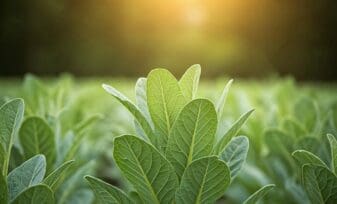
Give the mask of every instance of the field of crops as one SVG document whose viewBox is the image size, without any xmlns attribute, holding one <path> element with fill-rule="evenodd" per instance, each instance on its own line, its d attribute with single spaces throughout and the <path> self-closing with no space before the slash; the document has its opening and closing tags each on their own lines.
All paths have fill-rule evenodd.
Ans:
<svg viewBox="0 0 337 204">
<path fill-rule="evenodd" d="M 229 203 L 300 203 L 337 203 L 337 84 L 299 83 L 291 78 L 272 78 L 261 80 L 219 78 L 215 80 L 203 80 L 202 73 L 199 84 L 200 67 L 196 65 L 188 69 L 183 77 L 173 75 L 165 69 L 154 69 L 146 78 L 134 79 L 110 78 L 92 78 L 80 79 L 65 75 L 55 78 L 40 78 L 27 74 L 24 79 L 0 79 L 0 85 L 0 203 L 82 203 Z"/>
</svg>

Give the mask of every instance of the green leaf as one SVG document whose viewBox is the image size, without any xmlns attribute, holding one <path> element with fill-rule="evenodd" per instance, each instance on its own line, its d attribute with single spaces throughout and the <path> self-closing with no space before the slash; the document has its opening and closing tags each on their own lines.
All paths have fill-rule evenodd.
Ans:
<svg viewBox="0 0 337 204">
<path fill-rule="evenodd" d="M 210 154 L 212 150 L 215 137 L 215 133 L 217 126 L 217 117 L 214 106 L 209 100 L 203 99 L 195 99 L 189 103 L 183 108 L 178 117 L 172 128 L 169 139 L 166 153 L 168 159 L 172 164 L 175 169 L 177 174 L 180 179 L 185 169 L 193 160 L 206 156 Z"/>
<path fill-rule="evenodd" d="M 55 203 L 54 196 L 52 191 L 48 186 L 41 184 L 39 184 L 31 187 L 22 192 L 12 203 L 13 204 L 51 204 Z"/>
<path fill-rule="evenodd" d="M 103 84 L 103 88 L 110 94 L 116 98 L 121 104 L 123 104 L 125 108 L 127 108 L 130 112 L 135 118 L 142 128 L 144 132 L 145 132 L 152 144 L 156 144 L 156 139 L 154 136 L 153 130 L 152 130 L 151 126 L 144 115 L 142 113 L 140 109 L 135 105 L 125 96 L 114 88 L 108 85 Z"/>
<path fill-rule="evenodd" d="M 247 137 L 243 136 L 238 136 L 234 138 L 233 138 L 227 145 L 223 151 L 220 155 L 220 159 L 226 162 L 229 167 L 231 174 L 230 173 L 232 181 L 237 175 L 241 169 L 246 159 L 249 148 L 249 141 Z"/>
<path fill-rule="evenodd" d="M 261 188 L 253 194 L 246 199 L 243 204 L 254 204 L 256 203 L 266 195 L 269 191 L 275 187 L 275 185 L 273 184 L 268 184 L 270 185 L 266 185 Z"/>
<path fill-rule="evenodd" d="M 295 121 L 290 119 L 287 119 L 283 121 L 283 130 L 285 130 L 294 137 L 299 138 L 306 135 L 306 131 L 304 129 L 299 123 Z"/>
<path fill-rule="evenodd" d="M 0 203 L 6 204 L 7 202 L 8 204 L 8 194 L 7 183 L 5 178 L 0 171 L 0 193 L 1 191 L 0 196 Z"/>
<path fill-rule="evenodd" d="M 113 186 L 97 178 L 90 176 L 85 176 L 85 179 L 89 182 L 90 186 L 94 192 L 96 197 L 99 201 L 100 203 L 105 204 L 131 204 L 132 202 L 124 192 L 116 187 Z"/>
<path fill-rule="evenodd" d="M 318 166 L 310 164 L 303 166 L 303 184 L 305 188 L 312 203 L 319 204 L 317 203 L 326 204 L 332 204 L 336 203 L 337 197 L 337 177 L 330 171 L 326 168 L 322 166 Z"/>
<path fill-rule="evenodd" d="M 304 150 L 297 150 L 293 152 L 292 155 L 301 165 L 301 166 L 307 164 L 313 164 L 325 167 L 327 167 L 325 163 L 318 157 L 312 153 L 308 151 Z"/>
<path fill-rule="evenodd" d="M 297 102 L 294 107 L 294 114 L 298 121 L 301 122 L 309 133 L 314 133 L 314 132 L 317 128 L 319 118 L 318 109 L 317 105 L 316 105 L 312 99 L 308 98 L 303 98 L 298 101 Z"/>
<path fill-rule="evenodd" d="M 153 69 L 149 74 L 147 78 L 147 99 L 149 111 L 153 122 L 154 123 L 156 135 L 158 136 L 158 144 L 160 150 L 165 151 L 166 145 L 171 128 L 177 117 L 180 111 L 186 103 L 186 100 L 182 93 L 178 83 L 175 77 L 168 71 L 164 69 Z"/>
<path fill-rule="evenodd" d="M 219 154 L 231 139 L 235 136 L 236 136 L 239 131 L 244 123 L 245 123 L 254 110 L 250 110 L 241 116 L 229 129 L 224 135 L 224 136 L 220 138 L 220 139 L 216 144 L 215 149 L 215 153 L 218 154 Z"/>
<path fill-rule="evenodd" d="M 230 79 L 224 88 L 221 96 L 218 102 L 217 101 L 216 110 L 218 114 L 218 120 L 220 120 L 222 118 L 224 106 L 225 106 L 226 101 L 229 91 L 230 88 L 234 80 L 232 78 L 231 81 Z"/>
<path fill-rule="evenodd" d="M 148 109 L 147 100 L 146 90 L 147 86 L 147 79 L 145 78 L 139 78 L 136 83 L 135 89 L 136 99 L 136 104 L 139 109 L 146 119 L 147 121 L 153 129 L 153 125 L 150 114 Z"/>
<path fill-rule="evenodd" d="M 19 136 L 21 145 L 23 149 L 24 153 L 26 159 L 31 157 L 37 154 L 41 154 L 45 155 L 47 163 L 47 173 L 53 168 L 56 157 L 56 150 L 55 137 L 53 132 L 49 125 L 42 118 L 33 116 L 35 117 L 29 117 L 23 122 L 19 132 Z"/>
<path fill-rule="evenodd" d="M 142 199 L 146 203 L 172 203 L 174 199 L 175 190 L 178 186 L 178 179 L 171 164 L 151 145 L 140 139 L 134 136 L 126 135 L 115 138 L 113 155 L 116 163 L 124 175 L 137 191 Z"/>
<path fill-rule="evenodd" d="M 188 166 L 182 177 L 180 185 L 176 193 L 176 204 L 189 203 L 213 203 L 223 195 L 228 186 L 230 182 L 230 172 L 225 162 L 221 161 L 215 156 L 208 157 L 204 157 L 194 161 Z"/>
<path fill-rule="evenodd" d="M 336 175 L 337 173 L 337 141 L 335 137 L 333 135 L 329 134 L 327 136 L 330 144 L 331 154 L 331 164 L 332 170 Z"/>
<path fill-rule="evenodd" d="M 193 65 L 189 68 L 187 70 L 179 81 L 179 85 L 184 96 L 187 100 L 193 100 L 195 97 L 197 92 L 200 76 L 201 72 L 201 68 L 199 64 L 194 64 L 196 65 Z"/>
<path fill-rule="evenodd" d="M 45 174 L 46 168 L 46 161 L 44 156 L 42 155 L 37 155 L 26 161 L 18 167 L 9 173 L 8 177 L 7 178 L 9 194 L 9 197 L 11 201 L 23 191 L 27 188 L 34 185 L 38 184 L 42 181 Z"/>
<path fill-rule="evenodd" d="M 14 138 L 17 133 L 21 123 L 23 117 L 24 111 L 24 103 L 22 99 L 13 99 L 6 103 L 0 107 L 0 145 L 2 146 L 1 150 L 3 154 L 1 157 L 2 159 L 1 161 L 2 173 L 5 177 L 7 175 L 10 156 L 11 149 L 13 144 Z"/>
<path fill-rule="evenodd" d="M 58 185 L 62 179 L 64 175 L 70 166 L 73 164 L 74 160 L 71 160 L 64 163 L 59 167 L 56 169 L 46 177 L 43 181 L 44 184 L 48 185 L 51 189 L 55 191 L 57 189 Z"/>
</svg>

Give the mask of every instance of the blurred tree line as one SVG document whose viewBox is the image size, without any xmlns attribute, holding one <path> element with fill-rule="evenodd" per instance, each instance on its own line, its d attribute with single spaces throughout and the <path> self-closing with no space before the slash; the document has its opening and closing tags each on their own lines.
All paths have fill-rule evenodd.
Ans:
<svg viewBox="0 0 337 204">
<path fill-rule="evenodd" d="M 29 1 L 17 0 L 2 0 L 0 4 L 0 52 L 0 76 L 21 75 L 27 72 L 46 75 L 68 72 L 83 76 L 101 75 L 124 76 L 137 76 L 146 74 L 149 69 L 156 67 L 166 67 L 179 74 L 191 64 L 200 63 L 203 67 L 205 76 L 211 77 L 226 74 L 245 77 L 257 77 L 275 73 L 283 75 L 292 74 L 298 79 L 317 80 L 335 80 L 337 75 L 337 2 L 330 0 L 225 0 L 202 1 L 198 0 L 143 0 L 139 1 L 129 0 L 33 0 Z"/>
</svg>

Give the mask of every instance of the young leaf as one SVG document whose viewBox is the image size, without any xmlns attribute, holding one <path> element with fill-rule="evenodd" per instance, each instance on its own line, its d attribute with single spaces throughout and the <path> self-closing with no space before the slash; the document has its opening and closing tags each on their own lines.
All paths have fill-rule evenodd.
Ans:
<svg viewBox="0 0 337 204">
<path fill-rule="evenodd" d="M 194 64 L 196 65 L 193 65 L 188 69 L 187 70 L 182 77 L 179 82 L 179 85 L 184 96 L 187 100 L 193 100 L 195 97 L 197 92 L 199 81 L 200 76 L 201 72 L 201 68 L 199 64 Z"/>
<path fill-rule="evenodd" d="M 337 177 L 325 167 L 321 166 L 311 165 L 313 164 L 308 164 L 303 166 L 303 183 L 305 188 L 312 203 L 322 203 L 332 204 L 336 202 L 337 198 Z"/>
<path fill-rule="evenodd" d="M 256 203 L 266 195 L 269 191 L 275 187 L 275 185 L 273 184 L 268 184 L 270 185 L 266 185 L 261 188 L 253 194 L 246 199 L 243 204 L 254 204 Z"/>
<path fill-rule="evenodd" d="M 42 181 L 45 174 L 46 168 L 46 161 L 44 156 L 42 155 L 37 155 L 26 161 L 18 167 L 9 173 L 7 178 L 9 194 L 10 201 L 11 201 L 23 191 L 27 188 L 34 185 L 38 184 Z"/>
<path fill-rule="evenodd" d="M 58 185 L 57 185 L 62 178 L 62 177 L 64 174 L 72 164 L 73 164 L 74 160 L 71 160 L 64 163 L 59 167 L 56 169 L 43 180 L 43 183 L 47 185 L 53 190 L 55 191 L 57 189 Z"/>
<path fill-rule="evenodd" d="M 85 176 L 85 179 L 88 181 L 90 186 L 94 192 L 96 197 L 99 201 L 100 203 L 105 204 L 131 204 L 132 202 L 124 192 L 116 187 L 113 186 L 97 178 L 90 176 Z"/>
<path fill-rule="evenodd" d="M 301 165 L 309 164 L 313 164 L 325 167 L 327 167 L 325 163 L 318 157 L 312 153 L 308 151 L 304 150 L 297 150 L 293 152 L 292 155 Z"/>
<path fill-rule="evenodd" d="M 211 156 L 207 157 L 204 157 L 194 161 L 189 165 L 182 176 L 181 183 L 177 191 L 176 196 L 176 204 L 193 203 L 213 203 L 222 196 L 223 196 L 226 189 L 230 182 L 230 172 L 225 162 L 221 161 L 215 156 Z"/>
<path fill-rule="evenodd" d="M 175 77 L 168 71 L 164 69 L 153 69 L 149 74 L 147 80 L 147 99 L 149 111 L 156 130 L 156 134 L 158 135 L 159 150 L 165 150 L 170 130 L 178 114 L 185 104 L 186 100 L 182 93 L 178 83 Z"/>
<path fill-rule="evenodd" d="M 233 79 L 231 79 L 226 85 L 223 90 L 222 94 L 218 102 L 217 101 L 216 110 L 218 114 L 218 119 L 219 121 L 222 117 L 223 111 L 227 97 L 229 90 L 233 82 Z"/>
<path fill-rule="evenodd" d="M 227 145 L 223 151 L 220 155 L 220 159 L 226 162 L 229 167 L 231 174 L 231 179 L 233 180 L 239 172 L 243 165 L 246 159 L 249 148 L 249 141 L 247 137 L 243 136 L 238 136 L 234 138 L 227 144 Z"/>
<path fill-rule="evenodd" d="M 24 103 L 22 99 L 13 99 L 6 103 L 0 107 L 0 145 L 2 146 L 1 150 L 3 154 L 1 157 L 2 159 L 1 161 L 2 173 L 5 177 L 7 175 L 10 156 L 10 154 L 14 139 L 14 137 L 17 133 L 24 114 Z"/>
<path fill-rule="evenodd" d="M 214 140 L 215 133 L 217 126 L 217 117 L 214 106 L 209 100 L 203 99 L 196 99 L 187 104 L 182 110 L 172 128 L 169 139 L 166 153 L 168 159 L 172 164 L 175 169 L 177 174 L 180 179 L 186 167 L 194 160 L 202 157 L 207 156 L 211 153 Z"/>
<path fill-rule="evenodd" d="M 239 131 L 242 126 L 243 125 L 254 110 L 250 110 L 241 116 L 229 129 L 224 135 L 216 144 L 215 149 L 215 153 L 218 154 L 220 153 L 227 144 Z"/>
<path fill-rule="evenodd" d="M 0 203 L 7 204 L 8 202 L 8 194 L 7 183 L 5 178 L 0 171 L 0 193 L 1 191 L 0 196 Z"/>
<path fill-rule="evenodd" d="M 114 88 L 108 85 L 103 84 L 103 88 L 110 94 L 116 98 L 119 102 L 125 106 L 135 118 L 142 128 L 144 132 L 145 132 L 152 144 L 156 144 L 155 138 L 151 126 L 144 115 L 142 113 L 140 109 L 135 105 L 125 96 Z"/>
<path fill-rule="evenodd" d="M 337 173 L 337 141 L 335 137 L 333 135 L 329 134 L 327 136 L 330 144 L 331 154 L 331 164 L 332 170 L 336 175 Z"/>
<path fill-rule="evenodd" d="M 47 173 L 53 168 L 56 157 L 56 152 L 55 137 L 53 132 L 49 125 L 40 117 L 28 117 L 22 124 L 19 132 L 19 136 L 20 142 L 24 152 L 25 158 L 30 158 L 37 154 L 41 154 L 45 155 L 47 162 Z"/>
<path fill-rule="evenodd" d="M 146 93 L 147 83 L 147 79 L 145 78 L 139 78 L 136 83 L 135 89 L 136 99 L 136 104 L 137 106 L 145 117 L 148 122 L 153 129 L 153 124 L 151 118 L 148 108 L 147 103 L 147 97 Z"/>
<path fill-rule="evenodd" d="M 12 203 L 13 204 L 51 204 L 55 203 L 54 196 L 52 191 L 48 186 L 41 184 L 30 187 L 30 188 L 27 189 L 20 194 L 18 196 Z"/>
<path fill-rule="evenodd" d="M 174 199 L 175 190 L 178 186 L 178 179 L 171 164 L 151 145 L 140 139 L 134 136 L 126 135 L 115 138 L 113 154 L 116 163 L 124 175 L 137 191 L 142 199 L 146 203 L 172 203 Z"/>
</svg>

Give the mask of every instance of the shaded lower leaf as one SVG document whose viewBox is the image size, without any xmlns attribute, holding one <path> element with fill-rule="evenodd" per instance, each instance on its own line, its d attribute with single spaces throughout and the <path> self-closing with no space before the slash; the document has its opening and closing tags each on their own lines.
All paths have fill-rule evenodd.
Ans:
<svg viewBox="0 0 337 204">
<path fill-rule="evenodd" d="M 27 189 L 20 194 L 18 196 L 12 203 L 13 204 L 51 204 L 55 203 L 54 196 L 52 191 L 48 186 L 41 184 L 30 187 L 30 188 Z"/>
<path fill-rule="evenodd" d="M 309 164 L 303 166 L 303 178 L 302 178 L 304 186 L 312 203 L 318 204 L 319 203 L 332 204 L 336 203 L 337 197 L 337 177 L 330 171 L 325 167 Z"/>
<path fill-rule="evenodd" d="M 7 183 L 5 178 L 0 171 L 0 203 L 6 204 L 7 202 L 8 204 L 8 192 Z"/>
<path fill-rule="evenodd" d="M 8 177 L 7 178 L 9 195 L 10 201 L 11 201 L 23 191 L 27 188 L 34 185 L 38 184 L 42 181 L 45 174 L 46 168 L 46 161 L 44 156 L 42 155 L 36 155 L 19 166 L 9 173 Z"/>
<path fill-rule="evenodd" d="M 176 196 L 176 203 L 179 204 L 206 203 L 213 203 L 223 195 L 228 186 L 230 182 L 230 172 L 225 162 L 221 161 L 215 156 L 211 156 L 209 157 L 204 157 L 194 161 L 189 165 L 182 176 L 181 183 L 177 191 Z"/>
<path fill-rule="evenodd" d="M 64 163 L 59 167 L 56 169 L 46 177 L 43 181 L 43 183 L 47 185 L 53 190 L 57 189 L 58 185 L 57 185 L 64 175 L 63 175 L 73 163 L 74 161 L 75 160 L 71 160 Z"/>
<path fill-rule="evenodd" d="M 103 204 L 131 204 L 132 202 L 124 192 L 116 187 L 113 186 L 97 178 L 90 176 L 85 176 L 85 178 L 89 183 L 91 187 L 94 192 L 97 199 Z"/>
<path fill-rule="evenodd" d="M 275 185 L 273 184 L 268 184 L 270 185 L 266 185 L 261 188 L 253 194 L 246 199 L 243 204 L 254 204 L 256 203 L 266 195 L 269 191 L 275 187 Z"/>
<path fill-rule="evenodd" d="M 171 164 L 151 145 L 142 140 L 137 137 L 129 135 L 126 135 L 115 138 L 113 155 L 116 163 L 124 175 L 137 191 L 142 199 L 146 203 L 172 203 L 174 199 L 175 190 L 178 186 L 178 179 Z"/>
<path fill-rule="evenodd" d="M 327 136 L 330 144 L 331 154 L 331 166 L 332 170 L 336 175 L 337 173 L 337 141 L 335 137 L 333 135 L 329 134 Z"/>
<path fill-rule="evenodd" d="M 223 151 L 220 155 L 221 160 L 225 161 L 229 167 L 231 174 L 231 179 L 233 180 L 239 172 L 243 165 L 246 159 L 249 148 L 249 141 L 247 137 L 243 136 L 240 136 L 233 138 L 227 145 Z"/>
</svg>

